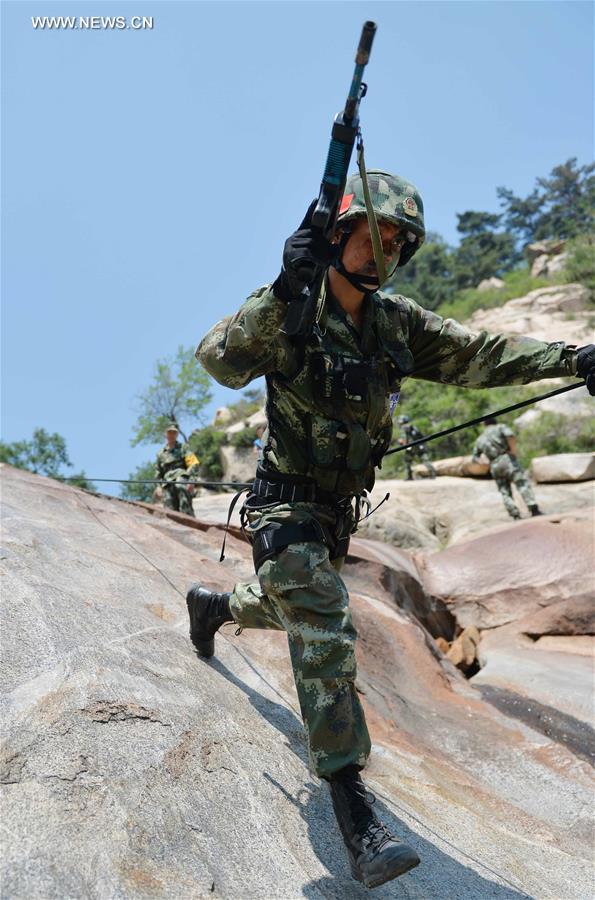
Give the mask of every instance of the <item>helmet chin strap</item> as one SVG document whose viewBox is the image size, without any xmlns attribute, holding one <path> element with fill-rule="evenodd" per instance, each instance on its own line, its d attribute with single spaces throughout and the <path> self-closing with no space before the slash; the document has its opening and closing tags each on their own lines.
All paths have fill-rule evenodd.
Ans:
<svg viewBox="0 0 595 900">
<path fill-rule="evenodd" d="M 337 272 L 343 276 L 348 282 L 358 290 L 364 293 L 372 292 L 378 289 L 380 285 L 378 278 L 371 276 L 364 276 L 360 274 L 348 272 L 345 267 L 340 257 L 333 265 Z"/>
</svg>

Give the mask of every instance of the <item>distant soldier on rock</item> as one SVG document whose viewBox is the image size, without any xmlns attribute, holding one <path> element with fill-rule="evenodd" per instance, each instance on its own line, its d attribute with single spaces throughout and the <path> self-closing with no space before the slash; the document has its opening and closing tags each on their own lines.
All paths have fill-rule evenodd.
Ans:
<svg viewBox="0 0 595 900">
<path fill-rule="evenodd" d="M 489 460 L 490 472 L 497 485 L 507 511 L 513 519 L 521 519 L 520 512 L 512 497 L 512 484 L 516 486 L 532 515 L 537 516 L 543 514 L 539 508 L 527 475 L 517 459 L 516 439 L 514 433 L 507 425 L 497 423 L 495 417 L 486 417 L 483 421 L 485 429 L 474 444 L 472 461 L 477 462 L 482 454 Z"/>
<path fill-rule="evenodd" d="M 192 502 L 194 487 L 186 482 L 198 475 L 199 461 L 186 445 L 182 445 L 178 440 L 179 430 L 176 424 L 172 421 L 165 431 L 166 444 L 158 453 L 156 462 L 155 477 L 167 481 L 163 486 L 163 505 L 167 508 L 182 512 L 190 516 L 194 517 Z"/>
<path fill-rule="evenodd" d="M 413 465 L 415 460 L 423 462 L 428 470 L 431 479 L 436 478 L 436 471 L 432 463 L 425 444 L 419 444 L 415 447 L 411 447 L 404 451 L 407 480 L 413 480 Z M 402 446 L 410 443 L 416 440 L 423 438 L 423 435 L 416 426 L 411 423 L 409 417 L 405 415 L 400 415 L 397 421 L 401 428 L 398 443 Z"/>
</svg>

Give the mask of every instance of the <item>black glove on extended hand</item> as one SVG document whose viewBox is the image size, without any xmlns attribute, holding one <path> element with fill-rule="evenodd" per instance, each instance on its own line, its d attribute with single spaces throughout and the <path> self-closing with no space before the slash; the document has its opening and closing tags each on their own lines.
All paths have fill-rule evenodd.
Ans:
<svg viewBox="0 0 595 900">
<path fill-rule="evenodd" d="M 578 349 L 577 354 L 577 375 L 586 380 L 587 389 L 593 397 L 595 394 L 595 344 L 590 344 Z"/>
<path fill-rule="evenodd" d="M 312 226 L 311 220 L 318 200 L 313 200 L 300 226 L 284 243 L 283 266 L 280 274 L 272 286 L 276 296 L 288 302 L 299 297 L 304 287 L 309 284 L 337 258 L 338 248 L 329 242 L 320 230 Z"/>
</svg>

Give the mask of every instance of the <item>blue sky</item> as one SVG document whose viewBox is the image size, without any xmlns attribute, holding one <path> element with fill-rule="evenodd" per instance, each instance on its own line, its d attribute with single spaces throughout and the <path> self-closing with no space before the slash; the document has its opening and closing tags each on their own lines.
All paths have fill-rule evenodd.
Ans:
<svg viewBox="0 0 595 900">
<path fill-rule="evenodd" d="M 523 196 L 557 164 L 575 155 L 583 165 L 593 156 L 593 6 L 586 2 L 280 2 L 58 2 L 2 3 L 2 439 L 27 439 L 36 425 L 63 434 L 76 467 L 95 477 L 122 477 L 156 453 L 157 446 L 129 447 L 137 393 L 149 384 L 156 359 L 173 354 L 179 344 L 194 345 L 217 319 L 234 311 L 255 287 L 277 276 L 284 239 L 297 224 L 320 182 L 333 115 L 345 101 L 362 21 L 375 19 L 378 31 L 366 77 L 370 90 L 360 109 L 368 165 L 402 174 L 419 186 L 425 202 L 427 227 L 456 242 L 456 213 L 471 209 L 498 210 L 496 187 L 503 184 Z M 152 30 L 34 30 L 31 16 L 153 16 Z M 209 413 L 239 395 L 216 385 Z"/>
</svg>

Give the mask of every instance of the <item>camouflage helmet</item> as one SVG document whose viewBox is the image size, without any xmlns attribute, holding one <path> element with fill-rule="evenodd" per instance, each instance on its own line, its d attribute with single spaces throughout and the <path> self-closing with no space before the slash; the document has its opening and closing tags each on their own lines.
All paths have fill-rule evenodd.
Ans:
<svg viewBox="0 0 595 900">
<path fill-rule="evenodd" d="M 403 425 L 409 423 L 410 420 L 408 415 L 400 415 L 397 420 L 399 424 Z"/>
<path fill-rule="evenodd" d="M 165 432 L 174 432 L 179 433 L 179 429 L 176 423 L 172 421 L 170 422 L 169 422 L 165 429 Z"/>
<path fill-rule="evenodd" d="M 378 170 L 369 170 L 367 174 L 372 205 L 379 221 L 386 221 L 401 227 L 405 226 L 413 238 L 403 246 L 397 266 L 404 266 L 421 246 L 425 238 L 423 201 L 416 187 L 410 182 L 400 177 Z M 366 209 L 361 178 L 359 174 L 350 176 L 346 183 L 337 221 L 338 225 L 366 215 Z"/>
</svg>

